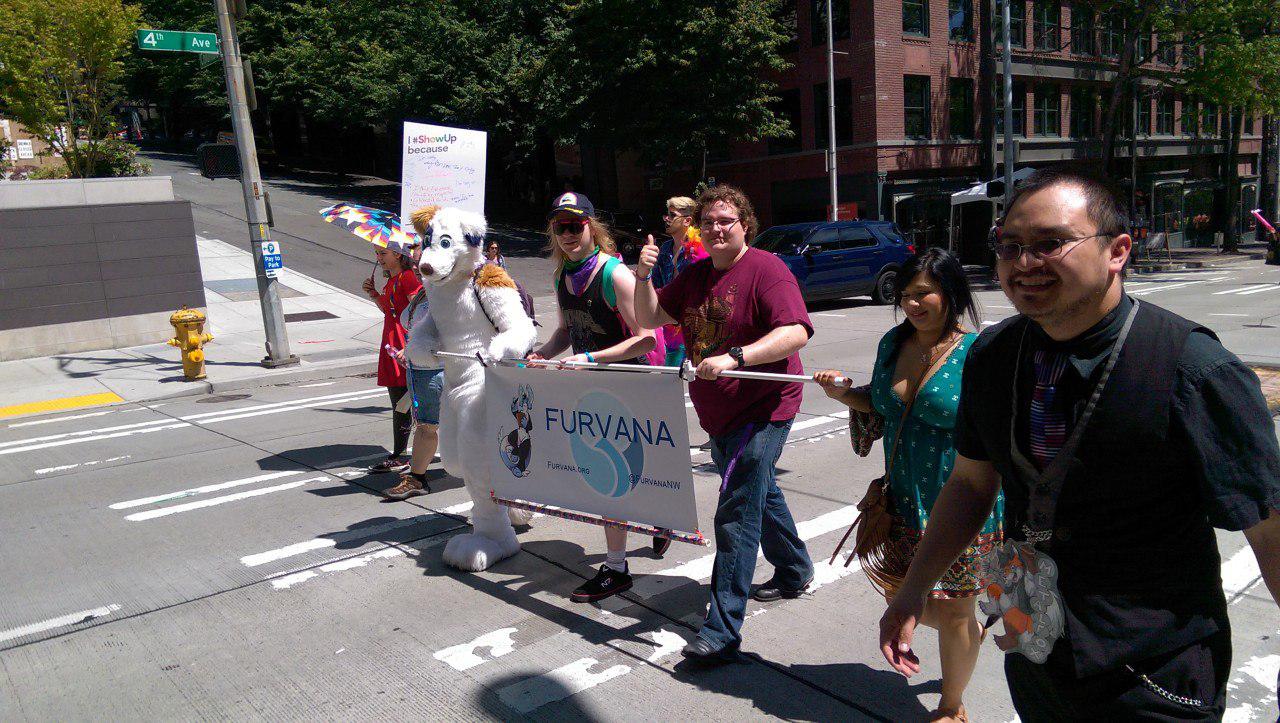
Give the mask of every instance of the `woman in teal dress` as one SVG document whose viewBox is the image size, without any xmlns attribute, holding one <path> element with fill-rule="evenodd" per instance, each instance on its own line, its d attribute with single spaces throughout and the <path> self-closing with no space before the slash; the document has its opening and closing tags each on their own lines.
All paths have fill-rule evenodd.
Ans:
<svg viewBox="0 0 1280 723">
<path fill-rule="evenodd" d="M 879 344 L 870 386 L 852 389 L 832 383 L 844 373 L 832 369 L 814 375 L 829 396 L 858 411 L 878 414 L 883 417 L 888 506 L 892 516 L 886 567 L 906 571 L 927 525 L 932 508 L 952 470 L 956 455 L 953 444 L 963 367 L 969 346 L 977 335 L 963 329 L 966 316 L 977 327 L 976 307 L 961 264 L 944 249 L 933 248 L 909 260 L 897 276 L 897 306 L 907 319 L 884 335 Z M 961 696 L 974 669 L 983 633 L 975 617 L 976 596 L 981 592 L 979 558 L 1002 540 L 1003 497 L 999 498 L 979 535 L 932 590 L 921 623 L 938 629 L 942 674 L 942 699 L 932 720 L 967 720 Z"/>
</svg>

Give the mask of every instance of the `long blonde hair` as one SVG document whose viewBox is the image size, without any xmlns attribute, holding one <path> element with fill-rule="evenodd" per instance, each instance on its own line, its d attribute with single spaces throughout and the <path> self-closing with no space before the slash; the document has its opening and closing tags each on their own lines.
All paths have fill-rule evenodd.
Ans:
<svg viewBox="0 0 1280 723">
<path fill-rule="evenodd" d="M 615 255 L 616 244 L 607 225 L 594 217 L 586 217 L 587 226 L 590 230 L 591 239 L 594 244 L 601 252 L 611 255 Z M 554 231 L 555 219 L 548 221 L 546 231 L 549 241 L 548 246 L 543 250 L 549 252 L 550 259 L 554 262 L 555 268 L 553 278 L 558 278 L 562 272 L 566 257 L 556 240 Z"/>
</svg>

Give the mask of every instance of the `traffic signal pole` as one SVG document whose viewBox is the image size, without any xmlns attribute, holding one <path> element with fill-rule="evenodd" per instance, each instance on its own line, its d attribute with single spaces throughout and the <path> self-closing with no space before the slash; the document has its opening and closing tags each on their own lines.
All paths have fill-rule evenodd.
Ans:
<svg viewBox="0 0 1280 723">
<path fill-rule="evenodd" d="M 270 368 L 298 363 L 298 358 L 290 353 L 277 279 L 266 275 L 263 262 L 263 243 L 271 241 L 264 190 L 258 166 L 255 142 L 246 97 L 242 64 L 235 26 L 227 0 L 214 0 L 216 11 L 233 130 L 240 163 L 241 179 L 265 333 L 266 354 L 261 365 Z"/>
</svg>

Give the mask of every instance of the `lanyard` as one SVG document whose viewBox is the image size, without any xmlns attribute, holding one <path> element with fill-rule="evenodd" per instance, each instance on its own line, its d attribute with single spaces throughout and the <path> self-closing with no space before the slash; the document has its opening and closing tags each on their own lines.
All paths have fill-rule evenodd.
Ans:
<svg viewBox="0 0 1280 723">
<path fill-rule="evenodd" d="M 1121 351 L 1133 325 L 1140 303 L 1135 301 L 1110 352 L 1102 374 L 1093 391 L 1069 438 L 1046 469 L 1042 473 L 1022 454 L 1016 439 L 1016 421 L 1019 409 L 1018 391 L 1027 330 L 1025 326 L 1020 340 L 1013 383 L 1012 406 L 1010 429 L 1010 446 L 1014 469 L 1029 485 L 1027 512 L 1022 531 L 1027 541 L 1034 544 L 1048 543 L 1053 535 L 1057 501 L 1062 491 L 1069 468 L 1074 459 L 1085 430 L 1092 417 L 1102 393 L 1117 363 Z"/>
</svg>

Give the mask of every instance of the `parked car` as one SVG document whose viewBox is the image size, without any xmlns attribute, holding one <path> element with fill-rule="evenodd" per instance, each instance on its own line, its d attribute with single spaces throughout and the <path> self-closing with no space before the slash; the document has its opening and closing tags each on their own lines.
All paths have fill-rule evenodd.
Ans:
<svg viewBox="0 0 1280 723">
<path fill-rule="evenodd" d="M 891 303 L 897 271 L 908 258 L 915 253 L 915 246 L 906 241 L 894 222 L 867 221 L 814 222 L 771 227 L 758 235 L 751 245 L 757 248 L 774 253 L 784 262 L 796 277 L 805 300 L 810 301 L 869 295 L 879 304 Z"/>
<path fill-rule="evenodd" d="M 626 263 L 634 263 L 638 260 L 640 249 L 645 243 L 647 235 L 652 234 L 658 239 L 661 231 L 656 232 L 650 228 L 644 216 L 640 212 L 623 210 L 613 211 L 597 209 L 597 217 L 606 223 L 613 232 L 618 252 Z"/>
</svg>

